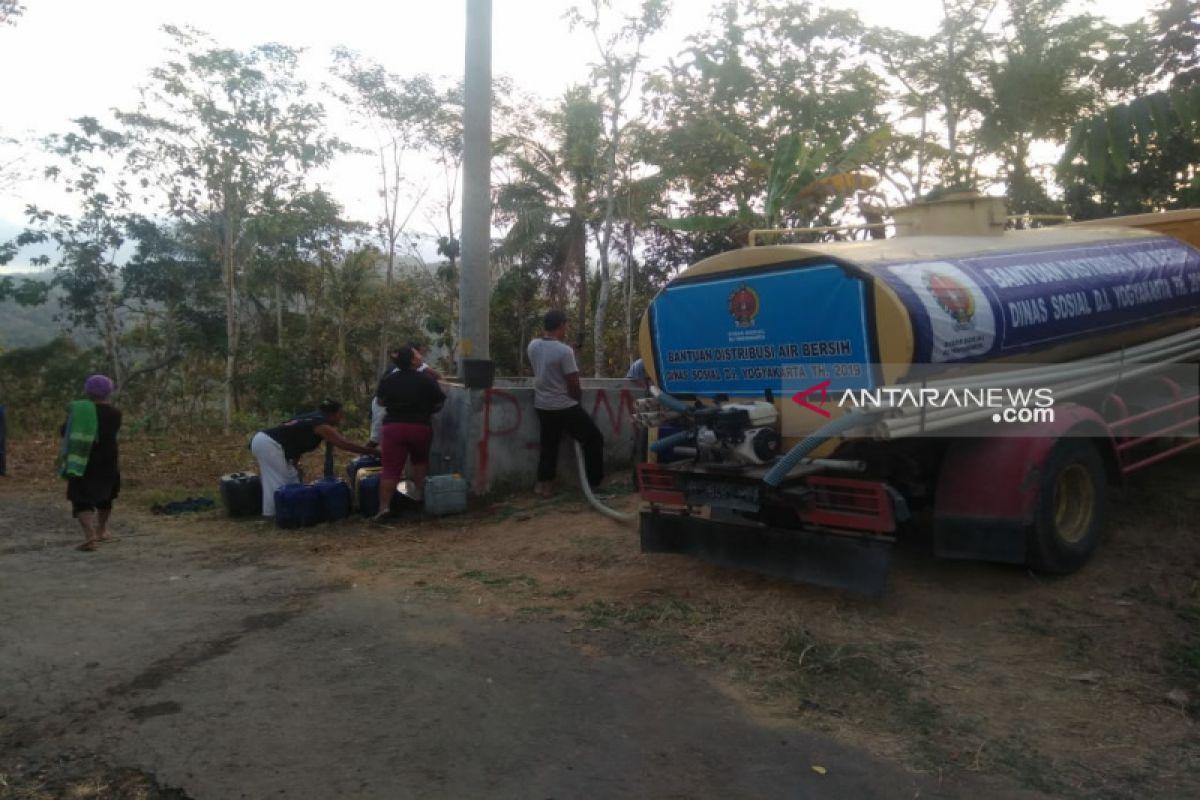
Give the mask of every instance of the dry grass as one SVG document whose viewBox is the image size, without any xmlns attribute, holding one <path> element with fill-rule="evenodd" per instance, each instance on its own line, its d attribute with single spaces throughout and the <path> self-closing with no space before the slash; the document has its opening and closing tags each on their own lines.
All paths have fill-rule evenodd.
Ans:
<svg viewBox="0 0 1200 800">
<path fill-rule="evenodd" d="M 0 774 L 0 800 L 187 800 L 187 796 L 179 790 L 159 786 L 153 777 L 134 770 L 110 768 L 104 765 L 92 764 L 84 777 L 62 778 L 49 772 L 41 772 L 29 775 Z"/>
<path fill-rule="evenodd" d="M 593 656 L 599 647 L 684 659 L 707 669 L 717 683 L 765 720 L 800 718 L 806 726 L 903 762 L 916 771 L 939 773 L 963 771 L 1003 775 L 1035 789 L 1062 796 L 1200 796 L 1200 747 L 1196 742 L 1196 702 L 1200 695 L 1200 543 L 1194 515 L 1200 506 L 1200 458 L 1193 454 L 1151 470 L 1118 496 L 1111 510 L 1108 540 L 1093 563 L 1077 575 L 1051 581 L 1014 568 L 932 560 L 918 546 L 901 550 L 886 595 L 870 599 L 713 568 L 682 557 L 640 555 L 635 532 L 592 513 L 574 496 L 546 502 L 527 497 L 503 498 L 464 517 L 419 521 L 384 532 L 355 521 L 282 535 L 262 524 L 227 521 L 212 513 L 158 522 L 180 532 L 229 537 L 231 548 L 318 561 L 322 568 L 353 581 L 428 602 L 448 602 L 489 618 L 559 624 L 565 633 L 582 628 L 607 632 L 579 646 Z M 161 493 L 215 495 L 216 475 L 249 465 L 244 440 L 182 440 L 172 443 L 129 441 L 124 452 L 131 488 L 126 508 Z M 28 472 L 32 444 L 13 447 L 14 486 L 42 489 L 54 483 Z M 1188 692 L 1190 709 L 1165 700 L 1177 688 Z"/>
</svg>

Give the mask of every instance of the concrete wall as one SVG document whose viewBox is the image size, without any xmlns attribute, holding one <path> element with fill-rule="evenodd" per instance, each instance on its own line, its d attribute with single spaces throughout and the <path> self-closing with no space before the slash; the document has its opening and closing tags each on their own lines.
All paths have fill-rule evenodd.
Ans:
<svg viewBox="0 0 1200 800">
<path fill-rule="evenodd" d="M 431 474 L 460 473 L 469 480 L 473 494 L 482 495 L 497 490 L 531 488 L 535 483 L 539 446 L 539 424 L 533 404 L 533 390 L 530 380 L 498 378 L 493 389 L 481 390 L 454 385 L 446 387 L 448 398 L 443 410 L 434 418 L 434 439 L 430 468 Z M 583 385 L 583 407 L 592 417 L 604 436 L 606 462 L 612 468 L 628 467 L 635 460 L 637 435 L 631 419 L 635 400 L 644 390 L 633 381 L 585 379 Z M 578 482 L 573 439 L 564 435 L 559 454 L 558 481 L 575 486 Z"/>
</svg>

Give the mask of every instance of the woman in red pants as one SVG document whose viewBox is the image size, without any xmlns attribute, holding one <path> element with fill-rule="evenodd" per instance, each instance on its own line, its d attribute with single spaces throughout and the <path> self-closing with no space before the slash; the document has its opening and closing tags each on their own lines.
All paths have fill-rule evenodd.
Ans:
<svg viewBox="0 0 1200 800">
<path fill-rule="evenodd" d="M 377 390 L 377 398 L 386 411 L 381 435 L 382 471 L 380 478 L 380 511 L 374 519 L 379 522 L 390 518 L 390 505 L 397 486 L 403 477 L 406 462 L 411 461 L 410 476 L 415 486 L 411 496 L 418 501 L 422 498 L 432 438 L 431 418 L 443 405 L 445 396 L 437 382 L 420 370 L 420 356 L 411 346 L 398 348 L 392 359 L 397 369 L 382 379 Z"/>
</svg>

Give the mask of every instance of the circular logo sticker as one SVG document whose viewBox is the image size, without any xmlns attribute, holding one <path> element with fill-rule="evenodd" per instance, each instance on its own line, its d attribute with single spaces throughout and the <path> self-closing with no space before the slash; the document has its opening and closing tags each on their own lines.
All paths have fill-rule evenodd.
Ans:
<svg viewBox="0 0 1200 800">
<path fill-rule="evenodd" d="M 758 293 L 746 284 L 742 284 L 731 293 L 728 302 L 729 311 L 737 327 L 742 328 L 751 327 L 760 310 L 760 299 Z"/>
</svg>

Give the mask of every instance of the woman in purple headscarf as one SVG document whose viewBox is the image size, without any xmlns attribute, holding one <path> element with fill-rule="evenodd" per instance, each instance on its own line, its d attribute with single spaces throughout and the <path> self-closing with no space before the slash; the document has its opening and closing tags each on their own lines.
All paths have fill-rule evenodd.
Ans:
<svg viewBox="0 0 1200 800">
<path fill-rule="evenodd" d="M 86 551 L 94 551 L 98 543 L 112 541 L 106 529 L 114 502 L 120 491 L 120 478 L 117 437 L 121 424 L 121 412 L 110 403 L 114 388 L 112 380 L 103 375 L 91 375 L 84 383 L 85 400 L 73 402 L 65 428 L 63 474 L 67 479 L 67 497 L 85 535 L 85 541 L 78 549 Z"/>
</svg>

